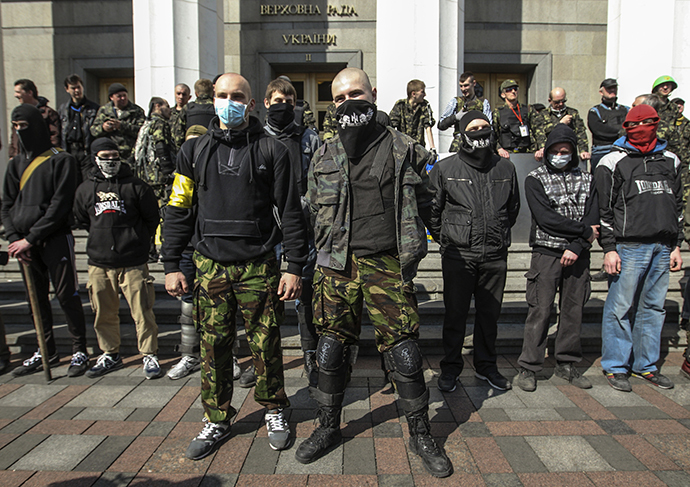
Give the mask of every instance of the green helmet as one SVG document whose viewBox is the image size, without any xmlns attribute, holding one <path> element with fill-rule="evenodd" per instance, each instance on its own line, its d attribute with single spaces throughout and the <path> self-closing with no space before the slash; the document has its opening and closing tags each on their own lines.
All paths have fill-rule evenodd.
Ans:
<svg viewBox="0 0 690 487">
<path fill-rule="evenodd" d="M 663 75 L 656 79 L 653 84 L 652 89 L 652 93 L 656 92 L 657 89 L 659 85 L 666 83 L 671 83 L 673 86 L 672 91 L 676 89 L 677 89 L 678 85 L 672 77 L 668 75 Z"/>
</svg>

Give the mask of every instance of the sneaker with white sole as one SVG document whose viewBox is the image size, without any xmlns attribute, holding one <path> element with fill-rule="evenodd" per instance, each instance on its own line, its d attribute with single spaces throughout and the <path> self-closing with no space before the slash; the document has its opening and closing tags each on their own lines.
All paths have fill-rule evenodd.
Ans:
<svg viewBox="0 0 690 487">
<path fill-rule="evenodd" d="M 199 358 L 192 356 L 183 356 L 179 362 L 172 368 L 169 371 L 167 375 L 170 379 L 175 380 L 180 379 L 187 376 L 196 371 L 200 370 L 200 362 Z"/>
<path fill-rule="evenodd" d="M 12 376 L 17 377 L 26 375 L 43 370 L 42 356 L 40 350 L 38 350 L 29 358 L 23 361 L 21 366 L 15 368 L 12 372 Z M 51 367 L 55 366 L 59 364 L 59 356 L 57 352 L 47 360 Z"/>
<path fill-rule="evenodd" d="M 75 377 L 83 375 L 87 371 L 89 367 L 89 356 L 82 352 L 77 352 L 73 354 L 70 365 L 68 368 L 67 375 L 70 377 Z"/>
<path fill-rule="evenodd" d="M 148 355 L 144 355 L 143 360 L 143 371 L 146 379 L 153 379 L 157 378 L 162 377 L 164 373 L 163 373 L 156 355 L 154 354 L 150 354 Z"/>
<path fill-rule="evenodd" d="M 290 435 L 290 429 L 287 421 L 284 416 L 282 409 L 268 410 L 265 415 L 265 420 L 268 433 L 269 445 L 274 450 L 284 450 L 289 448 L 292 444 L 293 440 Z"/>
<path fill-rule="evenodd" d="M 186 457 L 193 460 L 199 460 L 211 454 L 217 448 L 221 445 L 223 440 L 229 436 L 231 432 L 231 427 L 230 422 L 211 423 L 205 416 L 202 420 L 204 423 L 204 427 L 197 437 L 191 442 L 186 451 Z"/>
<path fill-rule="evenodd" d="M 123 363 L 119 354 L 111 355 L 105 353 L 98 357 L 95 366 L 90 369 L 86 372 L 86 376 L 92 378 L 100 377 L 115 370 L 123 368 Z"/>
<path fill-rule="evenodd" d="M 233 380 L 237 380 L 241 377 L 242 371 L 238 362 L 237 356 L 233 356 Z"/>
</svg>

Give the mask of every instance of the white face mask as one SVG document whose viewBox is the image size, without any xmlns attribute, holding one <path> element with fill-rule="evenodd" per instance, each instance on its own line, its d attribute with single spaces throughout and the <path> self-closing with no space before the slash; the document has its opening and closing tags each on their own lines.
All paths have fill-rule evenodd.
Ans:
<svg viewBox="0 0 690 487">
<path fill-rule="evenodd" d="M 121 159 L 104 159 L 96 156 L 95 160 L 98 167 L 106 178 L 111 178 L 116 176 L 121 166 Z"/>
<path fill-rule="evenodd" d="M 572 154 L 566 154 L 562 155 L 554 154 L 548 154 L 548 161 L 554 168 L 558 169 L 562 169 L 566 167 L 570 162 L 572 158 Z"/>
</svg>

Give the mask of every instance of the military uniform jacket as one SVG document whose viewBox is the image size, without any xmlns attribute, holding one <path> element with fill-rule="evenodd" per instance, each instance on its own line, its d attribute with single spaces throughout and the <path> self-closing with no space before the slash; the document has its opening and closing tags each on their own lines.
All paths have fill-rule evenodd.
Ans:
<svg viewBox="0 0 690 487">
<path fill-rule="evenodd" d="M 409 136 L 425 147 L 425 129 L 433 127 L 435 122 L 431 108 L 427 100 L 423 100 L 420 104 L 413 108 L 407 99 L 400 99 L 395 104 L 390 113 L 390 122 L 392 127 Z"/>
<path fill-rule="evenodd" d="M 94 138 L 103 137 L 110 137 L 118 146 L 122 159 L 126 161 L 130 156 L 134 148 L 139 131 L 146 119 L 144 111 L 142 108 L 129 101 L 126 107 L 119 114 L 111 100 L 99 109 L 95 119 L 90 130 Z M 106 132 L 103 128 L 104 122 L 111 119 L 119 120 L 121 125 L 120 129 L 110 132 Z"/>
<path fill-rule="evenodd" d="M 513 112 L 508 104 L 503 105 L 494 109 L 493 114 L 493 130 L 497 143 L 497 148 L 501 148 L 509 151 L 517 151 L 528 152 L 533 144 L 531 124 L 537 113 L 531 106 L 519 104 L 519 114 L 522 119 L 522 123 L 528 127 L 530 135 L 524 137 L 519 133 L 520 121 Z"/>
<path fill-rule="evenodd" d="M 309 173 L 307 199 L 313 217 L 317 262 L 320 266 L 336 270 L 344 270 L 348 258 L 350 239 L 351 209 L 352 205 L 349 180 L 348 158 L 337 134 L 322 146 L 313 160 Z M 425 169 L 427 163 L 432 161 L 431 155 L 407 136 L 388 127 L 393 136 L 393 154 L 395 166 L 395 207 L 397 248 L 401 266 L 401 277 L 403 282 L 410 282 L 416 274 L 418 264 L 427 252 L 426 230 L 423 221 L 429 213 L 433 196 Z"/>
<path fill-rule="evenodd" d="M 534 150 L 538 150 L 543 149 L 549 134 L 562 118 L 568 115 L 573 116 L 569 125 L 575 132 L 577 140 L 577 153 L 588 152 L 588 141 L 584 123 L 577 110 L 570 107 L 566 107 L 564 114 L 559 116 L 553 113 L 551 109 L 547 108 L 535 115 L 531 122 L 531 132 L 533 139 L 533 146 Z"/>
</svg>

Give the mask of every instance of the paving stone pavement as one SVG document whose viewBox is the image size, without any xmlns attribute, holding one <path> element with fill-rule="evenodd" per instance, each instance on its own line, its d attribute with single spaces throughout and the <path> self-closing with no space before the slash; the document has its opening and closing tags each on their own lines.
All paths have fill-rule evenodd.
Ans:
<svg viewBox="0 0 690 487">
<path fill-rule="evenodd" d="M 129 357 L 125 368 L 101 379 L 66 378 L 67 358 L 53 372 L 54 382 L 46 385 L 42 374 L 13 379 L 10 374 L 0 375 L 0 486 L 105 487 L 145 486 L 202 487 L 239 486 L 434 486 L 438 485 L 489 486 L 690 486 L 690 381 L 679 374 L 682 353 L 664 353 L 658 366 L 677 384 L 673 390 L 662 390 L 632 378 L 633 393 L 617 392 L 607 385 L 597 356 L 586 357 L 579 367 L 594 385 L 591 390 L 580 390 L 553 376 L 553 361 L 548 358 L 534 393 L 515 390 L 501 392 L 474 378 L 470 356 L 454 393 L 441 393 L 436 387 L 440 356 L 426 357 L 425 376 L 429 384 L 432 433 L 445 448 L 456 469 L 449 479 L 435 479 L 426 473 L 419 458 L 408 450 L 409 431 L 381 371 L 379 357 L 362 356 L 355 366 L 343 405 L 343 443 L 322 459 L 307 466 L 294 461 L 295 448 L 313 431 L 315 403 L 310 399 L 300 357 L 285 356 L 286 388 L 293 406 L 287 412 L 296 443 L 290 450 L 275 452 L 269 446 L 261 408 L 254 401 L 251 389 L 236 388 L 232 404 L 238 411 L 231 437 L 212 455 L 196 463 L 184 458 L 184 450 L 201 428 L 202 409 L 199 396 L 199 373 L 175 382 L 165 377 L 151 382 L 143 379 L 140 357 Z M 499 369 L 510 378 L 516 376 L 516 356 L 500 356 Z M 169 368 L 177 358 L 162 359 L 163 368 Z M 13 357 L 14 368 L 24 357 Z M 246 357 L 240 362 L 244 369 L 249 361 Z"/>
</svg>

